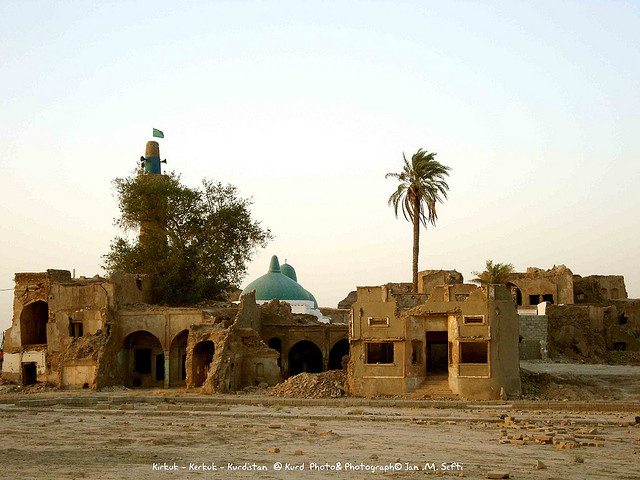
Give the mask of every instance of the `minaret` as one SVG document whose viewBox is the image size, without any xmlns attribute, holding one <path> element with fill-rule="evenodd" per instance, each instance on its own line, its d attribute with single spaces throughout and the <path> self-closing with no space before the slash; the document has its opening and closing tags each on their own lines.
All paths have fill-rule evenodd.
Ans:
<svg viewBox="0 0 640 480">
<path fill-rule="evenodd" d="M 145 173 L 150 174 L 161 174 L 161 164 L 159 152 L 159 146 L 158 142 L 154 141 L 148 141 L 146 147 L 145 156 L 140 160 L 144 162 L 144 167 Z"/>
<path fill-rule="evenodd" d="M 141 188 L 141 194 L 144 199 L 143 202 L 147 207 L 149 212 L 149 220 L 141 223 L 140 228 L 139 243 L 145 243 L 150 246 L 153 242 L 159 248 L 166 244 L 166 231 L 167 197 L 162 193 L 162 188 L 158 188 L 162 182 L 166 181 L 167 177 L 161 173 L 161 163 L 166 163 L 166 160 L 161 162 L 160 158 L 158 141 L 150 141 L 146 143 L 145 156 L 140 159 L 144 171 L 139 174 L 137 180 Z"/>
</svg>

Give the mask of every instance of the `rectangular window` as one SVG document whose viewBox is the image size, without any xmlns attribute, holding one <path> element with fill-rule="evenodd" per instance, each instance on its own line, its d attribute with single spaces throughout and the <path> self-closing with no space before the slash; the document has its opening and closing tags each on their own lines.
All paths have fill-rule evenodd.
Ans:
<svg viewBox="0 0 640 480">
<path fill-rule="evenodd" d="M 548 302 L 552 304 L 554 303 L 553 295 L 551 294 L 543 294 L 542 297 L 542 301 L 544 302 Z"/>
<path fill-rule="evenodd" d="M 488 364 L 488 342 L 460 342 L 460 364 Z"/>
<path fill-rule="evenodd" d="M 464 324 L 483 324 L 485 323 L 484 319 L 484 315 L 465 315 L 463 319 L 464 320 Z"/>
<path fill-rule="evenodd" d="M 70 337 L 74 338 L 78 338 L 83 336 L 83 325 L 81 321 L 80 322 L 74 321 L 69 316 L 69 333 Z"/>
<path fill-rule="evenodd" d="M 368 317 L 368 325 L 371 326 L 388 326 L 389 324 L 389 318 L 387 317 Z"/>
<path fill-rule="evenodd" d="M 393 364 L 394 358 L 394 342 L 378 342 L 376 343 L 366 343 L 366 364 Z"/>
<path fill-rule="evenodd" d="M 539 294 L 537 295 L 530 295 L 529 297 L 529 301 L 530 305 L 538 305 L 540 302 L 540 296 Z"/>
<path fill-rule="evenodd" d="M 134 349 L 134 372 L 142 374 L 151 374 L 151 349 Z"/>
</svg>

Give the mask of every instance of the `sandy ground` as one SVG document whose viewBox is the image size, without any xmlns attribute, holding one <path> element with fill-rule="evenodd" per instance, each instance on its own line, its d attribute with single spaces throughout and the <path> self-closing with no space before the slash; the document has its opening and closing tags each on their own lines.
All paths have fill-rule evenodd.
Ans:
<svg viewBox="0 0 640 480">
<path fill-rule="evenodd" d="M 622 376 L 635 379 L 636 381 L 640 381 L 640 366 L 622 365 L 586 364 L 564 363 L 557 363 L 537 361 L 520 361 L 520 367 L 537 373 L 548 373 L 554 375 L 568 375 L 607 377 L 618 377 Z"/>
<path fill-rule="evenodd" d="M 640 401 L 640 366 L 587 364 L 536 362 L 520 362 L 521 371 L 530 372 L 534 375 L 523 375 L 523 380 L 528 379 L 527 383 L 523 382 L 523 392 L 527 398 L 531 398 L 539 400 L 609 400 Z"/>
<path fill-rule="evenodd" d="M 134 410 L 120 410 L 116 404 L 109 409 L 52 406 L 36 408 L 0 407 L 2 442 L 0 450 L 0 478 L 96 479 L 133 478 L 413 478 L 434 477 L 479 479 L 494 471 L 508 472 L 513 479 L 640 479 L 640 452 L 640 427 L 634 423 L 634 413 L 576 413 L 543 411 L 515 411 L 504 406 L 487 405 L 481 408 L 455 409 L 348 407 L 279 407 L 230 405 L 215 411 L 159 411 L 155 405 L 137 403 Z M 499 439 L 516 438 L 522 434 L 534 437 L 545 435 L 544 430 L 553 432 L 556 438 L 600 443 L 604 446 L 582 446 L 570 449 L 558 449 L 555 445 L 526 440 L 525 445 L 499 444 Z M 364 468 L 395 468 L 385 473 L 347 469 L 349 463 Z M 546 464 L 547 469 L 533 470 L 537 459 Z M 192 466 L 210 468 L 213 463 L 218 470 L 193 470 Z M 176 466 L 177 470 L 154 470 L 158 466 Z M 502 415 L 512 415 L 514 422 L 500 420 Z M 304 470 L 286 470 L 287 464 Z M 250 470 L 229 470 L 245 466 Z"/>
</svg>

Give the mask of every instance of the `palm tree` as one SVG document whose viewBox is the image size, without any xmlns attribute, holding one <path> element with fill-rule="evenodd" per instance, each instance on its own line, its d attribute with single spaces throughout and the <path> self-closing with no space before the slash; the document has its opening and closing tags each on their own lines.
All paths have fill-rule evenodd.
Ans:
<svg viewBox="0 0 640 480">
<path fill-rule="evenodd" d="M 437 219 L 436 205 L 438 202 L 442 203 L 447 197 L 448 186 L 444 178 L 448 176 L 449 167 L 444 166 L 434 159 L 437 153 L 428 153 L 420 148 L 412 157 L 410 163 L 403 152 L 404 166 L 400 173 L 387 173 L 385 178 L 393 177 L 399 180 L 398 188 L 390 197 L 388 201 L 389 206 L 393 206 L 397 219 L 400 207 L 405 219 L 412 222 L 413 226 L 413 291 L 417 292 L 418 286 L 419 227 L 421 223 L 426 229 L 430 222 L 434 227 Z"/>
<path fill-rule="evenodd" d="M 475 271 L 471 273 L 478 278 L 472 279 L 473 282 L 481 284 L 507 284 L 510 275 L 513 271 L 515 267 L 511 264 L 493 263 L 493 260 L 486 260 L 486 270 L 483 272 L 479 272 Z"/>
</svg>

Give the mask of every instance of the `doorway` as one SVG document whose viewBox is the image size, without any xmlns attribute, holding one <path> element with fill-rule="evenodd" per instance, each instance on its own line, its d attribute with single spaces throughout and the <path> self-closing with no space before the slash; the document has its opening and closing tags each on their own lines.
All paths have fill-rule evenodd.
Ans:
<svg viewBox="0 0 640 480">
<path fill-rule="evenodd" d="M 438 374 L 447 373 L 449 361 L 448 356 L 448 331 L 426 331 L 426 352 L 427 360 L 426 364 L 427 368 L 427 374 Z"/>
<path fill-rule="evenodd" d="M 23 366 L 23 384 L 26 385 L 37 383 L 37 370 L 35 362 L 30 362 L 28 363 L 23 363 L 22 368 Z"/>
</svg>

